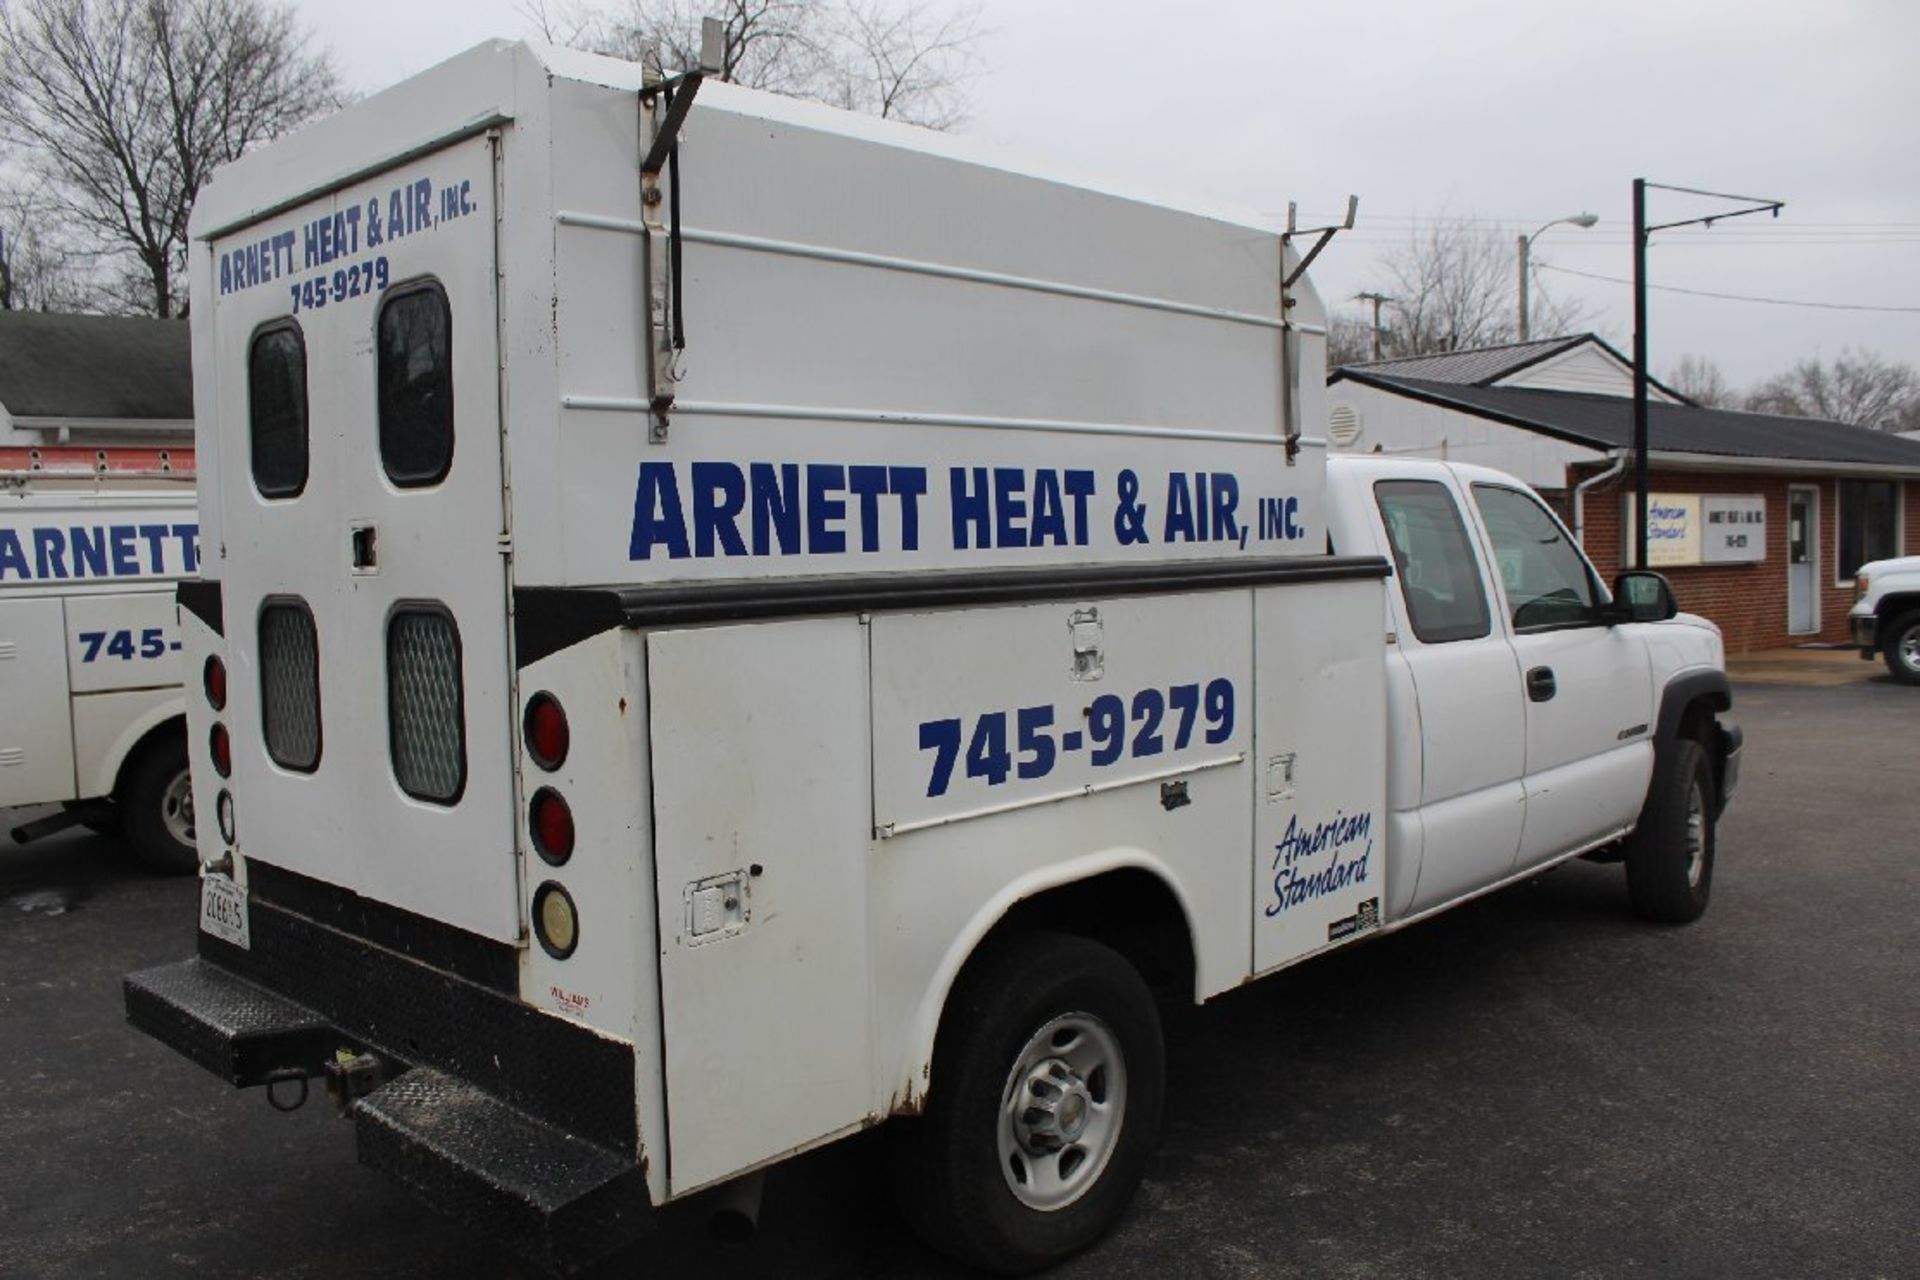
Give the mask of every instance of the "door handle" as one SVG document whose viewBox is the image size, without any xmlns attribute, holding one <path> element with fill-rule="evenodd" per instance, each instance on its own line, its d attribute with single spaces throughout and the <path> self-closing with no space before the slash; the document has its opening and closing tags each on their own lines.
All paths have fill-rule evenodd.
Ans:
<svg viewBox="0 0 1920 1280">
<path fill-rule="evenodd" d="M 1543 666 L 1531 669 L 1527 674 L 1527 690 L 1530 700 L 1537 702 L 1544 702 L 1552 699 L 1557 692 L 1557 684 L 1555 674 L 1551 668 Z"/>
</svg>

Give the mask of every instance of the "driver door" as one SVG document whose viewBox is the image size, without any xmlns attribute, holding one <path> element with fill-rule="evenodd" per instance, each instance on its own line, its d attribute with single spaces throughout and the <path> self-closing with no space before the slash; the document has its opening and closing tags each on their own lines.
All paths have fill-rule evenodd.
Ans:
<svg viewBox="0 0 1920 1280">
<path fill-rule="evenodd" d="M 1521 674 L 1526 724 L 1524 783 L 1526 809 L 1516 867 L 1524 867 L 1612 835 L 1635 820 L 1645 795 L 1653 763 L 1653 701 L 1649 653 L 1637 625 L 1607 625 L 1600 612 L 1607 599 L 1593 570 L 1556 517 L 1529 491 L 1476 481 L 1470 490 L 1496 571 L 1508 637 Z"/>
</svg>

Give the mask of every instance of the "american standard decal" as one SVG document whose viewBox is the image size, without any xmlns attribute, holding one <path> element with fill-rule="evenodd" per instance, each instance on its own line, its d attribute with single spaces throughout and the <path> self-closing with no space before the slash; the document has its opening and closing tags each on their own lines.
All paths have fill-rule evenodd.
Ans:
<svg viewBox="0 0 1920 1280">
<path fill-rule="evenodd" d="M 1373 840 L 1371 811 L 1350 816 L 1337 809 L 1331 819 L 1305 826 L 1297 814 L 1290 817 L 1284 835 L 1276 845 L 1272 861 L 1272 897 L 1265 907 L 1265 917 L 1274 918 L 1312 901 L 1369 882 Z M 1377 901 L 1374 916 L 1377 924 Z"/>
</svg>

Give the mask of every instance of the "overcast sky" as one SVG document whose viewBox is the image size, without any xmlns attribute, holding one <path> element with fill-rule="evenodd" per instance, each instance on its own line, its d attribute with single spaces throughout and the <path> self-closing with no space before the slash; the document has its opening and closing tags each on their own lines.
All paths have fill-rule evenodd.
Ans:
<svg viewBox="0 0 1920 1280">
<path fill-rule="evenodd" d="M 1281 219 L 1291 199 L 1306 217 L 1332 217 L 1350 192 L 1361 196 L 1361 226 L 1329 247 L 1312 272 L 1330 304 L 1385 284 L 1377 258 L 1433 217 L 1476 218 L 1516 236 L 1583 210 L 1602 218 L 1593 230 L 1556 226 L 1534 243 L 1544 287 L 1587 304 L 1598 332 L 1625 351 L 1631 340 L 1630 288 L 1587 276 L 1631 277 L 1631 179 L 1786 200 L 1785 212 L 1658 235 L 1649 262 L 1654 285 L 1897 312 L 1768 305 L 1659 292 L 1650 293 L 1651 369 L 1664 374 L 1686 353 L 1712 359 L 1736 387 L 1749 385 L 1804 358 L 1859 347 L 1920 366 L 1920 0 L 1327 0 L 1188 4 L 1171 24 L 1166 3 L 1140 0 L 987 0 L 983 66 L 966 132 L 1075 166 L 1244 202 Z M 295 0 L 302 17 L 358 90 L 373 91 L 489 37 L 529 33 L 516 0 Z M 1650 222 L 1712 211 L 1714 205 L 1656 192 Z"/>
</svg>

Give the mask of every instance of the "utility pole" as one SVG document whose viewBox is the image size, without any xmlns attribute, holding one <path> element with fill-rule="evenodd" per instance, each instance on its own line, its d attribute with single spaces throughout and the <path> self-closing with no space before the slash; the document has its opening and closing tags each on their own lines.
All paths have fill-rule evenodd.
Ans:
<svg viewBox="0 0 1920 1280">
<path fill-rule="evenodd" d="M 1372 303 L 1371 343 L 1372 360 L 1378 361 L 1382 358 L 1381 343 L 1383 331 L 1380 322 L 1380 309 L 1382 305 L 1395 300 L 1380 293 L 1363 291 L 1355 296 L 1358 301 Z"/>
<path fill-rule="evenodd" d="M 1598 216 L 1584 212 L 1551 221 L 1529 235 L 1518 237 L 1517 255 L 1518 269 L 1518 341 L 1527 342 L 1530 336 L 1529 312 L 1530 308 L 1530 247 L 1532 242 L 1553 226 L 1568 224 L 1588 230 L 1598 223 Z"/>
<path fill-rule="evenodd" d="M 1767 211 L 1776 218 L 1785 202 L 1664 185 L 1637 178 L 1633 183 L 1633 273 L 1634 309 L 1633 360 L 1633 434 L 1635 458 L 1635 529 L 1634 568 L 1645 570 L 1648 566 L 1648 511 L 1649 499 L 1646 258 L 1647 243 L 1652 232 L 1697 224 L 1710 228 L 1715 221 Z M 1646 221 L 1645 194 L 1649 188 L 1714 199 L 1741 202 L 1748 206 L 1725 213 L 1691 218 L 1649 226 Z"/>
</svg>

